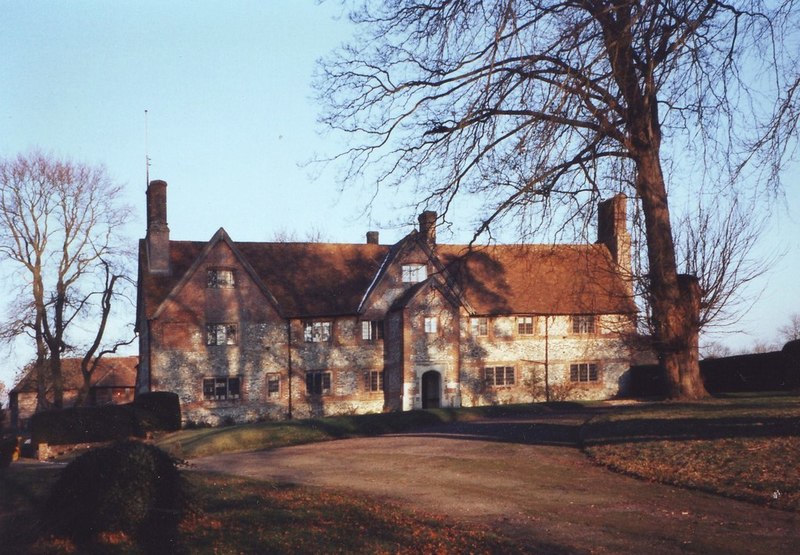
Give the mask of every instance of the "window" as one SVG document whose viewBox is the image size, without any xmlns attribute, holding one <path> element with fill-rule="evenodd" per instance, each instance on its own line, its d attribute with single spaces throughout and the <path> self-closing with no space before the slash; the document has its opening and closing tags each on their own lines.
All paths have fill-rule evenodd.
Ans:
<svg viewBox="0 0 800 555">
<path fill-rule="evenodd" d="M 362 340 L 372 341 L 384 338 L 384 328 L 383 321 L 361 321 L 361 334 Z"/>
<path fill-rule="evenodd" d="M 595 315 L 578 315 L 572 317 L 572 330 L 574 334 L 595 334 Z"/>
<path fill-rule="evenodd" d="M 331 338 L 332 323 L 329 321 L 309 321 L 304 323 L 304 342 L 328 342 Z"/>
<path fill-rule="evenodd" d="M 331 372 L 323 371 L 306 372 L 306 378 L 307 394 L 312 395 L 318 395 L 329 394 L 331 389 Z"/>
<path fill-rule="evenodd" d="M 485 367 L 485 379 L 487 385 L 492 387 L 503 386 L 513 386 L 515 383 L 515 369 L 511 366 L 498 366 L 494 367 Z"/>
<path fill-rule="evenodd" d="M 437 333 L 438 329 L 438 319 L 435 317 L 425 317 L 424 322 L 424 327 L 425 333 L 429 333 L 433 334 Z"/>
<path fill-rule="evenodd" d="M 407 264 L 402 266 L 402 281 L 405 283 L 417 283 L 423 281 L 427 278 L 427 269 L 425 265 L 421 264 Z"/>
<path fill-rule="evenodd" d="M 534 335 L 534 321 L 533 316 L 521 316 L 517 318 L 517 327 L 518 335 Z"/>
<path fill-rule="evenodd" d="M 384 391 L 384 371 L 371 371 L 366 374 L 366 387 L 367 391 L 375 392 Z"/>
<path fill-rule="evenodd" d="M 573 382 L 598 382 L 598 365 L 594 363 L 579 363 L 570 365 L 570 380 Z"/>
<path fill-rule="evenodd" d="M 235 287 L 235 280 L 234 271 L 229 269 L 209 269 L 207 273 L 207 287 L 216 289 L 233 288 Z"/>
<path fill-rule="evenodd" d="M 237 342 L 237 326 L 233 324 L 213 323 L 206 326 L 207 332 L 207 345 L 235 345 Z"/>
<path fill-rule="evenodd" d="M 271 398 L 280 397 L 280 375 L 277 373 L 267 373 L 267 396 Z"/>
<path fill-rule="evenodd" d="M 219 400 L 240 399 L 240 377 L 216 377 L 214 378 L 207 378 L 203 379 L 203 392 L 205 400 Z"/>
<path fill-rule="evenodd" d="M 470 320 L 471 335 L 476 336 L 488 336 L 488 318 L 484 317 L 473 317 Z"/>
</svg>

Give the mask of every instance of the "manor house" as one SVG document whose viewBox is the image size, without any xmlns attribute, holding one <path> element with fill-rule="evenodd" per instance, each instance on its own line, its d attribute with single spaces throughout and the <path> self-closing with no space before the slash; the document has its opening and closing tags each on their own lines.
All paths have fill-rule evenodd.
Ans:
<svg viewBox="0 0 800 555">
<path fill-rule="evenodd" d="M 377 232 L 368 232 L 364 244 L 341 244 L 298 242 L 237 242 L 221 228 L 207 241 L 172 241 L 167 221 L 167 183 L 158 180 L 150 182 L 147 192 L 147 232 L 139 247 L 137 326 L 140 339 L 140 361 L 136 382 L 137 392 L 170 391 L 179 394 L 184 422 L 211 424 L 325 415 L 528 402 L 549 399 L 604 399 L 623 391 L 634 354 L 630 343 L 636 312 L 630 285 L 630 239 L 626 226 L 626 198 L 619 194 L 598 206 L 598 241 L 594 244 L 527 245 L 440 245 L 436 238 L 437 214 L 428 210 L 419 215 L 419 227 L 394 244 L 381 244 Z"/>
</svg>

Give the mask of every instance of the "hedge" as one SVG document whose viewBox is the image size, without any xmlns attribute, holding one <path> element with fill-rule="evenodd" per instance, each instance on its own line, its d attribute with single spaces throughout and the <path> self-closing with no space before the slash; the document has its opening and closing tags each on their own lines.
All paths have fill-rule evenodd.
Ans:
<svg viewBox="0 0 800 555">
<path fill-rule="evenodd" d="M 131 437 L 143 437 L 149 432 L 160 430 L 172 431 L 180 428 L 180 409 L 177 395 L 173 393 L 159 392 L 140 395 L 133 403 L 121 405 L 107 405 L 99 407 L 76 407 L 44 411 L 36 414 L 31 419 L 30 425 L 33 444 L 45 443 L 55 445 L 98 442 L 119 440 Z"/>
</svg>

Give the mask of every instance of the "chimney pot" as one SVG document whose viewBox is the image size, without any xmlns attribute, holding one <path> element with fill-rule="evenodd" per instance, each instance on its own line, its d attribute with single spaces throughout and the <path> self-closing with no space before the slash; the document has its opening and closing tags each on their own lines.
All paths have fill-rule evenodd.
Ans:
<svg viewBox="0 0 800 555">
<path fill-rule="evenodd" d="M 366 234 L 366 243 L 369 244 L 379 244 L 379 232 L 377 231 L 368 231 Z"/>
</svg>

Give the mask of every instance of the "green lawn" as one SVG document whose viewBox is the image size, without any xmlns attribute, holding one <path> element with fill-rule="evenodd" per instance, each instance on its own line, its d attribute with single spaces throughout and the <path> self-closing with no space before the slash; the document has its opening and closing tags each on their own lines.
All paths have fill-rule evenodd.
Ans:
<svg viewBox="0 0 800 555">
<path fill-rule="evenodd" d="M 187 459 L 227 452 L 266 449 L 344 438 L 371 436 L 388 433 L 397 433 L 436 424 L 518 413 L 553 412 L 553 407 L 541 404 L 480 407 L 456 409 L 445 409 L 323 418 L 317 419 L 255 423 L 216 428 L 189 429 L 158 436 L 157 445 L 174 456 Z"/>
</svg>

